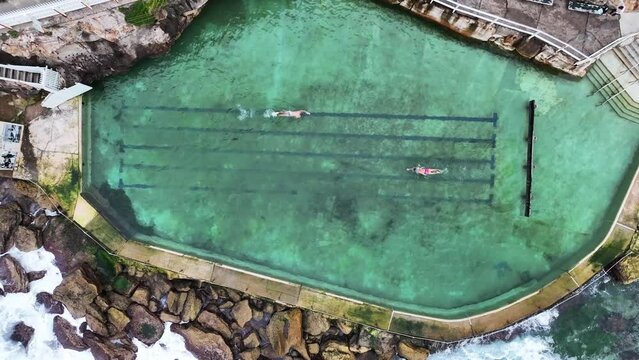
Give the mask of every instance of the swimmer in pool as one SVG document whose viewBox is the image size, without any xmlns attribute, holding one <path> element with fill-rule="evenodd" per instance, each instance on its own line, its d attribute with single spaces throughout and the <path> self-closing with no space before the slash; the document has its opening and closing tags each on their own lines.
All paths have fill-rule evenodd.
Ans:
<svg viewBox="0 0 639 360">
<path fill-rule="evenodd" d="M 417 164 L 417 167 L 407 168 L 406 171 L 420 175 L 426 177 L 433 175 L 437 175 L 445 173 L 446 170 L 444 169 L 429 168 L 421 166 L 420 164 Z"/>
<path fill-rule="evenodd" d="M 296 119 L 300 119 L 302 117 L 307 115 L 311 115 L 311 113 L 306 110 L 295 110 L 293 111 L 287 110 L 285 111 L 280 111 L 274 112 L 273 111 L 272 116 L 283 117 L 291 117 Z"/>
</svg>

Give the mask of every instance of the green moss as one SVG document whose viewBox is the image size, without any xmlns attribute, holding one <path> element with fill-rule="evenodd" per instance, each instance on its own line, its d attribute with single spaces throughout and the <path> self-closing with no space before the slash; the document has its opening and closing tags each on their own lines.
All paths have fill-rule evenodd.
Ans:
<svg viewBox="0 0 639 360">
<path fill-rule="evenodd" d="M 596 265 L 603 266 L 610 264 L 613 260 L 622 255 L 625 250 L 624 241 L 619 239 L 613 239 L 610 243 L 605 245 L 601 248 L 591 257 L 590 262 Z"/>
<path fill-rule="evenodd" d="M 119 276 L 114 279 L 113 283 L 113 287 L 115 291 L 122 294 L 122 293 L 126 293 L 129 288 L 131 285 L 130 281 L 124 276 Z"/>
<path fill-rule="evenodd" d="M 139 0 L 128 7 L 119 9 L 125 16 L 125 20 L 132 25 L 141 26 L 150 25 L 155 23 L 155 19 L 154 14 L 160 9 L 166 5 L 167 0 Z"/>
<path fill-rule="evenodd" d="M 19 36 L 19 32 L 15 30 L 9 30 L 8 33 L 12 38 L 17 38 Z"/>
<path fill-rule="evenodd" d="M 141 325 L 141 331 L 144 337 L 149 338 L 151 338 L 155 336 L 157 332 L 155 328 L 152 325 L 145 323 Z"/>
<path fill-rule="evenodd" d="M 347 316 L 351 318 L 355 318 L 359 322 L 373 326 L 379 327 L 383 327 L 387 326 L 391 315 L 389 310 L 366 305 L 361 305 L 353 308 L 348 311 Z"/>
<path fill-rule="evenodd" d="M 70 211 L 72 210 L 79 194 L 80 188 L 80 173 L 79 164 L 77 159 L 72 159 L 65 175 L 59 182 L 50 184 L 44 183 L 41 185 L 47 193 L 55 197 L 55 198 L 65 210 Z"/>
<path fill-rule="evenodd" d="M 101 249 L 97 249 L 95 252 L 97 274 L 103 282 L 107 282 L 114 278 L 117 274 L 116 270 L 117 258 L 108 254 L 107 252 Z"/>
</svg>

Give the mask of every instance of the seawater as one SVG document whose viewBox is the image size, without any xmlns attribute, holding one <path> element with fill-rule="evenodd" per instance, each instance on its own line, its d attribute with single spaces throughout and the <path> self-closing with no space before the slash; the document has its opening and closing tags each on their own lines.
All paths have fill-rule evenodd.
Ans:
<svg viewBox="0 0 639 360">
<path fill-rule="evenodd" d="M 62 276 L 55 264 L 54 255 L 42 248 L 32 252 L 22 252 L 14 247 L 8 251 L 9 255 L 16 259 L 27 272 L 46 270 L 46 275 L 42 279 L 30 282 L 28 293 L 10 293 L 0 299 L 0 359 L 18 360 L 23 359 L 88 360 L 94 359 L 89 350 L 81 352 L 65 349 L 59 344 L 53 331 L 53 320 L 56 315 L 47 313 L 43 306 L 36 303 L 36 295 L 40 292 L 53 293 L 54 289 L 62 282 Z M 194 356 L 186 350 L 184 339 L 179 335 L 171 332 L 167 322 L 164 334 L 155 344 L 148 346 L 135 339 L 133 341 L 138 348 L 138 354 L 137 359 L 150 360 L 168 359 L 195 360 Z M 15 325 L 21 321 L 34 329 L 34 334 L 26 349 L 19 343 L 9 340 Z M 85 318 L 74 319 L 66 309 L 61 316 L 78 328 Z"/>
</svg>

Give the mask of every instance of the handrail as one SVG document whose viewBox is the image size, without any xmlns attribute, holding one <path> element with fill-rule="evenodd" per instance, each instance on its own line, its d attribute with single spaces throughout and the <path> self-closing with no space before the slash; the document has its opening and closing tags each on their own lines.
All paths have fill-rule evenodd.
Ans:
<svg viewBox="0 0 639 360">
<path fill-rule="evenodd" d="M 12 26 L 23 24 L 49 17 L 60 15 L 66 16 L 66 13 L 89 7 L 110 1 L 112 0 L 62 0 L 60 1 L 51 1 L 3 13 L 0 13 L 0 29 L 2 27 L 11 29 Z"/>
<path fill-rule="evenodd" d="M 525 25 L 485 12 L 457 2 L 453 0 L 430 0 L 431 3 L 435 2 L 453 10 L 453 12 L 460 12 L 488 22 L 509 28 L 529 35 L 532 37 L 538 38 L 568 55 L 578 61 L 584 60 L 589 58 L 589 56 L 565 42 L 536 28 Z"/>
<path fill-rule="evenodd" d="M 639 36 L 639 32 L 635 32 L 624 36 L 615 40 L 610 43 L 592 54 L 586 59 L 581 60 L 576 63 L 576 65 L 580 65 L 589 63 L 596 60 L 604 54 L 618 45 L 632 38 Z"/>
</svg>

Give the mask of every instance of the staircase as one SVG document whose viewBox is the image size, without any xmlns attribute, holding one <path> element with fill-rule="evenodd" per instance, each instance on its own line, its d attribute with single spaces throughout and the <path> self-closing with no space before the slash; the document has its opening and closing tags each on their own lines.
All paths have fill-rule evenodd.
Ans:
<svg viewBox="0 0 639 360">
<path fill-rule="evenodd" d="M 60 81 L 60 77 L 58 73 L 46 67 L 26 66 L 6 65 L 0 64 L 0 80 L 11 81 L 20 83 L 31 86 L 38 89 L 42 89 L 51 92 L 59 91 L 61 86 Z"/>
<path fill-rule="evenodd" d="M 619 46 L 605 54 L 594 64 L 588 73 L 588 78 L 595 86 L 597 90 L 597 96 L 601 99 L 600 103 L 606 106 L 610 105 L 617 114 L 621 117 L 639 123 L 639 39 L 635 38 L 628 43 Z"/>
</svg>

